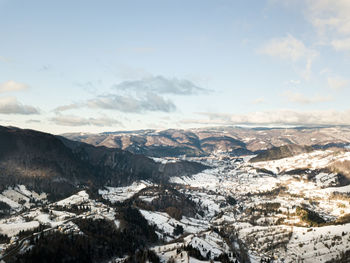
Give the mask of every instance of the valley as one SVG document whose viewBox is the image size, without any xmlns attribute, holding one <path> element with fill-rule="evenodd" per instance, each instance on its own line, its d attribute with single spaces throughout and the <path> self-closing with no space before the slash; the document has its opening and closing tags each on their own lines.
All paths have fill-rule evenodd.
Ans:
<svg viewBox="0 0 350 263">
<path fill-rule="evenodd" d="M 76 193 L 63 199 L 53 201 L 48 198 L 50 194 L 42 191 L 36 192 L 21 184 L 9 186 L 0 193 L 3 216 L 0 222 L 1 246 L 1 258 L 7 262 L 16 262 L 35 258 L 43 250 L 35 250 L 34 247 L 46 247 L 42 240 L 48 240 L 58 233 L 65 239 L 80 237 L 79 242 L 101 243 L 100 230 L 93 225 L 97 222 L 107 225 L 114 230 L 106 230 L 111 236 L 123 236 L 132 245 L 117 249 L 113 248 L 120 241 L 113 241 L 91 252 L 91 262 L 101 261 L 116 262 L 258 262 L 347 262 L 350 249 L 350 187 L 348 183 L 347 164 L 350 160 L 350 153 L 347 147 L 330 147 L 326 149 L 312 149 L 294 152 L 288 157 L 278 158 L 274 149 L 271 156 L 268 151 L 248 155 L 232 156 L 232 152 L 218 151 L 206 156 L 152 157 L 155 166 L 160 165 L 160 172 L 168 165 L 176 165 L 181 163 L 201 165 L 206 168 L 198 172 L 180 173 L 173 172 L 164 180 L 158 180 L 158 176 L 153 178 L 139 178 L 124 186 L 108 181 L 99 187 L 82 186 Z M 78 253 L 66 248 L 62 248 L 66 257 L 72 258 Z"/>
</svg>

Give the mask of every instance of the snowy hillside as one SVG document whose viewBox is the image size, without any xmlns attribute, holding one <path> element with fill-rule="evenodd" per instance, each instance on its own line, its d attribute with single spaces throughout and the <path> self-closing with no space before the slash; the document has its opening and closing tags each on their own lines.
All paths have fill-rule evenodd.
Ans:
<svg viewBox="0 0 350 263">
<path fill-rule="evenodd" d="M 331 168 L 340 163 L 345 163 L 350 160 L 350 153 L 346 150 L 319 150 L 273 161 L 250 162 L 251 156 L 232 157 L 221 152 L 208 157 L 187 158 L 206 165 L 210 168 L 191 176 L 175 176 L 170 178 L 168 184 L 158 184 L 148 181 L 136 181 L 129 186 L 121 187 L 104 186 L 95 192 L 82 190 L 67 198 L 56 202 L 49 202 L 45 193 L 36 193 L 21 185 L 10 187 L 0 193 L 0 199 L 7 215 L 0 220 L 0 234 L 3 235 L 1 247 L 2 259 L 7 259 L 17 251 L 30 252 L 33 237 L 55 233 L 89 236 L 91 232 L 86 232 L 86 225 L 101 220 L 120 233 L 124 233 L 135 220 L 144 227 L 155 241 L 147 244 L 149 251 L 143 252 L 151 258 L 153 254 L 162 262 L 265 262 L 336 262 L 347 256 L 350 250 L 350 185 L 343 184 L 346 174 L 340 174 Z M 110 262 L 128 262 L 128 254 L 122 252 L 118 256 L 114 256 Z M 177 162 L 173 157 L 170 162 Z"/>
</svg>

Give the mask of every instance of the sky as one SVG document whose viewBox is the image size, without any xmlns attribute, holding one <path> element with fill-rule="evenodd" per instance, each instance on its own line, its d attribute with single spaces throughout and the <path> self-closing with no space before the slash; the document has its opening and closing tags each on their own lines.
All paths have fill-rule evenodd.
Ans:
<svg viewBox="0 0 350 263">
<path fill-rule="evenodd" d="M 130 0 L 126 1 L 110 0 L 62 0 L 42 1 L 0 0 L 0 125 L 34 129 L 57 134 L 69 132 L 98 132 L 123 130 L 184 128 L 223 125 L 279 126 L 286 125 L 350 125 L 350 0 L 267 0 Z"/>
</svg>

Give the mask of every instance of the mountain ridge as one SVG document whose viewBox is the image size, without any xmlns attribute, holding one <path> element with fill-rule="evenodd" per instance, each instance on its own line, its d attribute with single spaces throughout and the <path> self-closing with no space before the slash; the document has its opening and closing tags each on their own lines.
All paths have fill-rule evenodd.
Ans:
<svg viewBox="0 0 350 263">
<path fill-rule="evenodd" d="M 91 185 L 99 186 L 108 185 L 114 186 L 129 184 L 136 180 L 151 180 L 159 182 L 166 181 L 174 174 L 174 171 L 190 174 L 199 172 L 207 167 L 197 163 L 186 162 L 169 165 L 165 164 L 166 169 L 159 163 L 141 154 L 134 154 L 130 152 L 119 149 L 115 149 L 104 147 L 96 147 L 92 145 L 80 142 L 71 141 L 65 138 L 58 136 L 33 130 L 28 130 L 16 128 L 8 128 L 0 126 L 0 173 L 1 191 L 10 185 L 23 184 L 39 192 L 45 192 L 50 193 L 55 198 L 62 198 L 74 192 L 79 188 Z"/>
<path fill-rule="evenodd" d="M 292 144 L 311 146 L 315 148 L 325 148 L 333 146 L 338 146 L 343 147 L 350 144 L 350 126 L 326 126 L 324 127 L 307 127 L 285 128 L 253 128 L 231 127 L 221 127 L 190 129 L 185 130 L 181 129 L 171 129 L 159 131 L 154 130 L 122 131 L 94 134 L 85 134 L 77 133 L 63 134 L 63 136 L 72 140 L 81 141 L 97 146 L 105 146 L 111 148 L 118 148 L 135 153 L 141 153 L 148 156 L 159 157 L 178 157 L 182 155 L 191 156 L 207 156 L 215 152 L 226 152 L 234 156 L 252 154 L 258 154 L 262 151 L 285 145 Z"/>
</svg>

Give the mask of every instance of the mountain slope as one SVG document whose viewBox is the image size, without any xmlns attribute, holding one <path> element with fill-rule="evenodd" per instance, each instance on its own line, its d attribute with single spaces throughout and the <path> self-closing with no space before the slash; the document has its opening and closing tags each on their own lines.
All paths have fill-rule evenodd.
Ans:
<svg viewBox="0 0 350 263">
<path fill-rule="evenodd" d="M 173 167 L 165 166 L 150 159 L 142 155 L 133 154 L 129 152 L 118 149 L 114 149 L 103 147 L 97 147 L 87 144 L 78 142 L 74 142 L 64 138 L 45 133 L 29 130 L 25 130 L 14 128 L 0 127 L 0 179 L 1 191 L 10 185 L 23 184 L 36 191 L 49 193 L 52 199 L 61 198 L 73 193 L 76 189 L 90 185 L 97 187 L 103 185 L 112 185 L 112 186 L 129 184 L 138 179 L 146 179 L 156 181 L 165 181 L 176 171 L 186 174 L 196 173 L 206 168 L 206 166 L 188 162 L 180 162 Z M 181 169 L 177 168 L 178 164 Z"/>
<path fill-rule="evenodd" d="M 270 149 L 263 151 L 257 155 L 257 156 L 251 159 L 250 162 L 256 162 L 265 161 L 276 160 L 284 158 L 289 157 L 303 153 L 307 153 L 313 151 L 314 149 L 310 146 L 303 146 L 292 144 L 288 144 L 290 145 L 286 145 L 278 147 L 274 147 Z"/>
<path fill-rule="evenodd" d="M 28 130 L 0 127 L 0 177 L 1 187 L 5 189 L 7 185 L 14 185 L 18 183 L 24 184 L 34 189 L 60 195 L 59 192 L 66 193 L 71 193 L 77 184 L 94 177 L 85 164 L 77 159 L 71 151 L 59 140 L 54 136 L 49 134 Z"/>
</svg>

